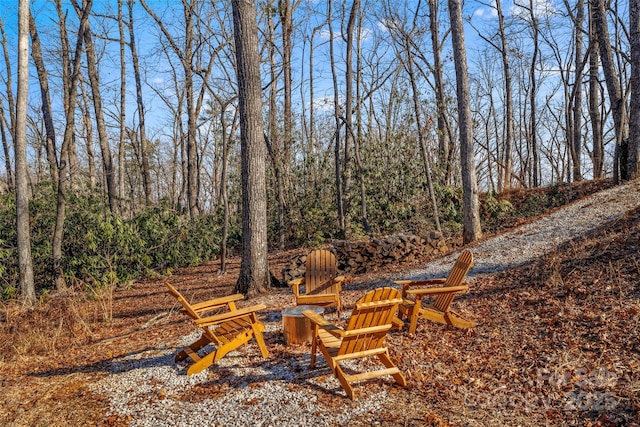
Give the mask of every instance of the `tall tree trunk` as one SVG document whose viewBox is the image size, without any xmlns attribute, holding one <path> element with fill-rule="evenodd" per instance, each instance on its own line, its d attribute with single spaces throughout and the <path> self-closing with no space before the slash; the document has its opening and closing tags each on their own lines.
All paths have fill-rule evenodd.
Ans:
<svg viewBox="0 0 640 427">
<path fill-rule="evenodd" d="M 133 5 L 133 0 L 128 0 L 129 20 L 128 18 L 129 45 L 132 57 L 132 62 L 134 73 L 134 77 L 136 88 L 136 101 L 138 110 L 139 122 L 140 150 L 142 169 L 142 177 L 145 196 L 145 202 L 147 206 L 153 205 L 154 201 L 151 185 L 151 175 L 149 161 L 149 146 L 146 135 L 146 116 L 142 90 L 142 81 L 134 28 Z"/>
<path fill-rule="evenodd" d="M 450 20 L 451 24 L 453 53 L 455 65 L 460 135 L 460 147 L 463 193 L 463 242 L 467 244 L 480 238 L 482 234 L 480 222 L 478 190 L 475 167 L 473 144 L 473 121 L 471 116 L 469 83 L 461 5 L 459 0 L 448 0 Z"/>
<path fill-rule="evenodd" d="M 262 118 L 262 105 L 260 75 L 260 58 L 258 52 L 258 39 L 256 19 L 256 7 L 253 0 L 232 0 L 235 48 L 239 97 L 241 142 L 242 198 L 243 250 L 240 275 L 235 286 L 236 291 L 250 296 L 265 292 L 269 287 L 268 250 L 267 244 L 265 148 Z"/>
<path fill-rule="evenodd" d="M 505 132 L 503 165 L 502 186 L 501 190 L 509 190 L 511 186 L 512 165 L 513 165 L 512 155 L 514 135 L 514 119 L 513 104 L 512 85 L 511 70 L 508 47 L 501 2 L 497 1 L 496 6 L 498 17 L 501 46 L 500 52 L 502 60 L 505 94 L 504 92 L 505 112 Z"/>
<path fill-rule="evenodd" d="M 66 283 L 61 266 L 62 254 L 62 243 L 66 212 L 67 182 L 71 175 L 71 171 L 67 171 L 67 163 L 70 158 L 75 130 L 75 110 L 77 99 L 77 88 L 79 77 L 84 34 L 87 30 L 88 18 L 92 4 L 91 0 L 83 6 L 73 60 L 71 59 L 65 20 L 66 16 L 62 8 L 61 0 L 55 0 L 59 21 L 60 30 L 62 66 L 64 91 L 65 129 L 61 149 L 58 177 L 56 212 L 56 220 L 52 240 L 52 258 L 55 284 L 58 290 L 66 289 Z"/>
<path fill-rule="evenodd" d="M 118 0 L 117 12 L 118 16 L 119 44 L 120 70 L 120 90 L 119 133 L 117 153 L 118 165 L 118 178 L 117 182 L 118 192 L 118 198 L 124 206 L 125 170 L 125 146 L 127 129 L 126 128 L 126 73 L 126 60 L 125 49 L 126 45 L 125 36 L 125 28 L 123 6 L 123 0 Z M 121 209 L 121 215 L 125 209 Z M 131 15 L 129 18 L 132 19 Z"/>
<path fill-rule="evenodd" d="M 351 167 L 351 148 L 354 143 L 353 138 L 353 70 L 353 61 L 354 31 L 356 19 L 360 8 L 360 0 L 353 0 L 346 28 L 346 53 L 345 64 L 346 68 L 345 75 L 345 104 L 344 119 L 346 127 L 343 160 L 343 189 L 345 220 L 345 230 L 349 229 L 348 221 L 351 202 L 351 182 L 352 178 Z"/>
<path fill-rule="evenodd" d="M 593 167 L 593 176 L 595 180 L 603 177 L 604 157 L 604 148 L 600 108 L 599 60 L 599 45 L 593 20 L 592 3 L 588 2 L 589 20 L 589 35 L 591 48 L 589 54 L 589 112 L 592 135 L 592 150 L 591 155 Z"/>
<path fill-rule="evenodd" d="M 58 176 L 55 130 L 53 121 L 50 92 L 48 82 L 48 76 L 43 57 L 40 39 L 34 19 L 31 13 L 29 15 L 29 26 L 32 43 L 32 56 L 37 72 L 41 95 L 41 108 L 45 127 L 46 137 L 46 147 L 47 159 L 49 166 L 50 178 L 53 182 L 57 182 Z"/>
<path fill-rule="evenodd" d="M 327 5 L 327 19 L 330 37 L 329 38 L 330 59 L 333 87 L 334 114 L 335 124 L 335 137 L 334 156 L 335 174 L 336 196 L 337 213 L 338 225 L 340 233 L 340 237 L 344 238 L 346 234 L 345 206 L 342 188 L 342 169 L 340 135 L 340 130 L 341 126 L 339 96 L 337 72 L 336 69 L 334 46 L 334 34 L 332 22 L 332 10 L 333 0 L 328 0 Z"/>
<path fill-rule="evenodd" d="M 537 137 L 537 107 L 536 103 L 537 89 L 537 79 L 536 66 L 538 61 L 540 51 L 539 46 L 539 27 L 534 5 L 534 0 L 529 0 L 529 7 L 531 22 L 533 33 L 533 52 L 529 72 L 529 77 L 531 86 L 529 96 L 530 94 L 530 138 L 532 157 L 531 171 L 532 177 L 532 184 L 534 188 L 540 186 L 539 171 L 538 146 Z"/>
<path fill-rule="evenodd" d="M 448 121 L 447 120 L 447 115 L 445 89 L 445 82 L 443 74 L 442 51 L 439 33 L 439 4 L 437 0 L 429 0 L 429 21 L 432 47 L 434 60 L 433 67 L 433 72 L 435 87 L 437 122 L 438 148 L 438 161 L 442 174 L 441 184 L 445 185 L 450 181 L 451 167 L 450 161 L 451 143 Z M 417 14 L 418 8 L 415 9 Z"/>
<path fill-rule="evenodd" d="M 268 18 L 269 36 L 268 50 L 270 63 L 270 73 L 269 116 L 269 137 L 267 141 L 274 175 L 276 189 L 278 224 L 278 238 L 280 250 L 284 248 L 285 244 L 285 202 L 283 172 L 281 165 L 288 161 L 280 149 L 280 137 L 277 106 L 278 102 L 278 76 L 276 60 L 275 24 L 270 13 Z M 291 112 L 291 99 L 286 97 L 291 95 L 291 87 L 287 86 L 285 90 L 285 102 L 284 122 L 285 132 L 284 139 L 291 136 L 291 116 L 287 117 Z M 288 67 L 289 78 L 285 77 L 285 85 L 291 84 L 290 63 L 287 68 L 285 56 L 290 60 L 290 53 L 285 53 L 287 49 L 283 46 L 283 72 L 286 76 Z M 279 1 L 280 18 L 283 29 L 283 45 L 285 42 L 285 24 L 284 20 L 288 14 L 280 9 L 289 5 L 283 5 Z M 285 139 L 283 145 L 289 144 Z M 288 40 L 290 49 L 290 38 Z"/>
<path fill-rule="evenodd" d="M 367 234 L 372 235 L 372 231 L 368 221 L 366 188 L 364 168 L 360 152 L 361 144 L 363 138 L 362 133 L 362 98 L 361 94 L 362 78 L 362 57 L 361 52 L 362 30 L 362 19 L 359 11 L 358 16 L 357 44 L 356 75 L 356 111 L 357 133 L 353 135 L 354 145 L 354 158 L 356 165 L 358 176 L 360 195 L 360 210 L 362 225 L 364 230 Z"/>
<path fill-rule="evenodd" d="M 100 85 L 100 81 L 94 44 L 92 39 L 93 35 L 87 22 L 87 29 L 84 33 L 84 38 L 87 70 L 92 92 L 92 97 L 99 143 L 107 190 L 108 200 L 111 212 L 116 215 L 119 211 L 117 192 L 116 179 L 110 145 L 105 122 Z M 83 9 L 87 8 L 90 4 L 92 0 L 83 0 Z M 84 11 L 77 10 L 79 17 Z"/>
<path fill-rule="evenodd" d="M 629 0 L 630 14 L 629 12 L 630 30 L 629 38 L 631 42 L 631 73 L 630 84 L 631 88 L 629 130 L 630 131 L 628 147 L 628 155 L 627 178 L 631 180 L 640 177 L 640 0 Z"/>
<path fill-rule="evenodd" d="M 424 135 L 431 124 L 431 120 L 426 126 L 422 120 L 421 107 L 419 97 L 419 91 L 417 85 L 414 69 L 414 61 L 410 43 L 409 34 L 405 34 L 405 48 L 407 56 L 406 64 L 406 68 L 411 84 L 414 113 L 417 129 L 418 141 L 422 155 L 427 183 L 428 188 L 431 200 L 434 219 L 437 231 L 441 231 L 437 201 L 432 180 L 432 173 L 428 149 Z"/>
<path fill-rule="evenodd" d="M 575 69 L 573 105 L 573 122 L 572 149 L 571 151 L 573 163 L 573 179 L 580 182 L 583 178 L 582 176 L 581 157 L 582 135 L 582 76 L 584 67 L 580 65 L 583 63 L 583 34 L 584 12 L 584 0 L 576 0 L 576 6 L 575 29 Z"/>
<path fill-rule="evenodd" d="M 15 138 L 16 199 L 17 239 L 18 258 L 20 277 L 19 283 L 22 300 L 25 306 L 32 306 L 36 300 L 30 237 L 29 192 L 27 154 L 27 134 L 26 129 L 28 98 L 29 65 L 28 61 L 29 51 L 29 0 L 20 0 L 18 14 L 18 84 L 17 88 Z"/>
<path fill-rule="evenodd" d="M 628 143 L 628 131 L 626 123 L 626 110 L 622 92 L 618 79 L 618 76 L 614 62 L 613 54 L 606 15 L 606 8 L 604 0 L 589 0 L 592 4 L 592 17 L 600 50 L 600 56 L 610 102 L 616 137 L 616 148 L 614 158 L 614 166 L 613 175 L 614 181 L 617 185 L 623 180 L 627 179 L 625 160 L 621 157 L 627 147 L 623 147 Z"/>
</svg>

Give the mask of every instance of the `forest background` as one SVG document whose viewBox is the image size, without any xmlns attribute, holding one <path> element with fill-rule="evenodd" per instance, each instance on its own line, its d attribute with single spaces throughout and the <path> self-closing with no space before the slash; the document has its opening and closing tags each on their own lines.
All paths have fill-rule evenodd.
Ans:
<svg viewBox="0 0 640 427">
<path fill-rule="evenodd" d="M 27 164 L 30 236 L 37 293 L 71 286 L 91 290 L 219 257 L 221 273 L 229 251 L 238 251 L 242 240 L 242 188 L 238 98 L 231 6 L 229 2 L 203 1 L 47 1 L 35 0 L 30 4 L 30 85 L 27 124 Z M 335 1 L 271 0 L 257 3 L 267 169 L 268 236 L 270 248 L 320 245 L 332 239 L 354 239 L 401 232 L 423 233 L 436 228 L 455 240 L 463 228 L 463 192 L 453 46 L 447 4 L 435 1 Z M 633 96 L 639 61 L 637 1 L 528 2 L 466 3 L 464 9 L 473 132 L 474 180 L 484 195 L 481 215 L 486 229 L 513 209 L 500 195 L 514 187 L 532 188 L 610 176 L 616 183 L 637 176 L 640 96 Z M 0 126 L 4 162 L 0 182 L 0 285 L 5 299 L 19 294 L 18 241 L 16 222 L 16 86 L 17 4 L 3 1 L 1 32 L 3 85 Z M 531 215 L 547 201 L 531 200 Z"/>
</svg>

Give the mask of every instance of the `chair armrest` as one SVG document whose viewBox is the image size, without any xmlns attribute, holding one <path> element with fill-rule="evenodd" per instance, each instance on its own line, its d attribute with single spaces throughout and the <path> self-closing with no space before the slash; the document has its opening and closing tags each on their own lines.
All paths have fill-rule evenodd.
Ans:
<svg viewBox="0 0 640 427">
<path fill-rule="evenodd" d="M 363 335 L 367 334 L 371 334 L 388 331 L 392 328 L 393 324 L 384 324 L 386 325 L 381 325 L 362 328 L 350 330 L 344 332 L 344 337 Z"/>
<path fill-rule="evenodd" d="M 338 294 L 321 294 L 319 295 L 296 295 L 297 305 L 309 304 L 313 305 L 317 303 L 319 306 L 321 302 L 322 303 L 330 303 L 334 301 L 339 301 L 339 297 Z"/>
<path fill-rule="evenodd" d="M 325 330 L 332 335 L 339 338 L 343 337 L 345 335 L 345 331 L 337 326 L 329 322 L 317 313 L 311 310 L 306 310 L 301 313 L 310 320 L 316 326 Z"/>
<path fill-rule="evenodd" d="M 246 315 L 254 314 L 256 311 L 265 309 L 267 305 L 261 304 L 253 306 L 244 308 L 224 313 L 195 320 L 195 323 L 203 327 L 210 326 L 221 323 L 228 320 L 248 316 Z"/>
<path fill-rule="evenodd" d="M 228 296 L 217 298 L 210 300 L 194 304 L 191 304 L 191 307 L 194 311 L 199 312 L 205 311 L 217 308 L 228 304 L 228 303 L 244 299 L 244 296 L 241 294 L 234 294 Z"/>
<path fill-rule="evenodd" d="M 305 278 L 298 278 L 288 282 L 288 286 L 292 287 L 293 292 L 296 296 L 300 295 L 299 289 L 301 285 L 305 282 Z"/>
<path fill-rule="evenodd" d="M 416 286 L 425 286 L 437 284 L 441 284 L 445 282 L 447 278 L 435 278 L 437 279 L 415 280 L 397 280 L 392 283 L 402 285 L 403 287 Z"/>
<path fill-rule="evenodd" d="M 455 293 L 460 293 L 468 291 L 469 287 L 466 285 L 461 285 L 459 286 L 455 286 L 438 288 L 434 288 L 418 289 L 408 290 L 407 293 L 415 296 L 434 295 L 438 294 Z"/>
</svg>

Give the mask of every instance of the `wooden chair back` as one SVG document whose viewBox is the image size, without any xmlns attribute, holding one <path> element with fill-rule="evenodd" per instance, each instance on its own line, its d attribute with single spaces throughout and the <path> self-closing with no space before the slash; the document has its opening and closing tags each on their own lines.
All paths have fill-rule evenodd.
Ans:
<svg viewBox="0 0 640 427">
<path fill-rule="evenodd" d="M 331 252 L 327 250 L 316 250 L 309 253 L 306 259 L 305 282 L 305 295 L 312 295 L 335 294 L 339 291 L 334 285 L 334 279 L 337 275 L 337 264 L 335 255 Z"/>
<path fill-rule="evenodd" d="M 175 287 L 168 283 L 166 285 L 170 294 L 177 299 L 182 306 L 184 311 L 193 319 L 199 319 L 200 317 L 197 312 L 193 309 L 191 305 Z"/>
<path fill-rule="evenodd" d="M 347 354 L 381 348 L 387 333 L 391 329 L 394 316 L 402 299 L 400 291 L 389 286 L 372 290 L 358 300 L 346 328 L 347 334 L 343 339 L 338 354 Z"/>
<path fill-rule="evenodd" d="M 459 286 L 462 284 L 468 272 L 473 267 L 473 254 L 468 250 L 464 250 L 456 261 L 445 282 L 444 287 Z M 443 312 L 446 312 L 451 304 L 455 296 L 454 292 L 446 294 L 441 294 L 437 296 L 433 304 L 434 308 Z"/>
</svg>

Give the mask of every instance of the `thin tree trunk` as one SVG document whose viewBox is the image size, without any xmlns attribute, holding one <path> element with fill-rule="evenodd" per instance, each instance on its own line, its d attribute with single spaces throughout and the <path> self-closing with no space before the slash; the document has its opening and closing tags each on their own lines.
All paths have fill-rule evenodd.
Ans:
<svg viewBox="0 0 640 427">
<path fill-rule="evenodd" d="M 581 158 L 580 154 L 582 145 L 582 80 L 583 66 L 579 65 L 583 63 L 583 36 L 584 10 L 584 4 L 583 0 L 577 0 L 576 5 L 575 36 L 575 69 L 573 105 L 573 124 L 572 147 L 571 153 L 573 162 L 573 179 L 580 182 L 583 178 L 582 175 Z"/>
<path fill-rule="evenodd" d="M 75 122 L 74 115 L 77 99 L 77 88 L 79 77 L 84 33 L 87 29 L 88 18 L 92 4 L 91 0 L 85 4 L 81 14 L 80 22 L 73 60 L 69 56 L 70 52 L 67 35 L 65 20 L 65 15 L 62 8 L 61 0 L 55 0 L 59 19 L 63 73 L 64 97 L 64 104 L 66 124 L 61 149 L 58 179 L 56 211 L 56 219 L 52 241 L 52 254 L 54 277 L 57 290 L 66 290 L 66 283 L 61 266 L 63 232 L 66 213 L 67 181 L 71 175 L 71 171 L 67 172 L 67 162 L 69 158 L 75 130 Z"/>
<path fill-rule="evenodd" d="M 362 103 L 361 89 L 362 73 L 362 57 L 361 53 L 362 27 L 363 26 L 361 14 L 358 12 L 359 19 L 358 20 L 357 42 L 356 77 L 356 110 L 357 132 L 353 137 L 354 143 L 354 158 L 356 165 L 358 176 L 360 195 L 360 210 L 362 225 L 365 232 L 372 237 L 372 230 L 368 221 L 366 188 L 364 168 L 361 157 L 360 151 L 362 139 L 362 111 L 361 107 Z"/>
<path fill-rule="evenodd" d="M 82 103 L 80 106 L 82 120 L 85 134 L 84 139 L 86 144 L 88 170 L 90 187 L 93 189 L 97 188 L 97 173 L 95 163 L 95 156 L 93 148 L 93 129 L 91 119 L 90 106 L 90 102 L 85 89 L 85 82 L 80 82 L 79 86 L 82 99 Z"/>
<path fill-rule="evenodd" d="M 329 39 L 330 58 L 333 86 L 333 92 L 335 128 L 335 139 L 334 154 L 335 176 L 337 215 L 340 237 L 344 238 L 346 234 L 346 226 L 344 200 L 342 189 L 342 176 L 341 157 L 340 130 L 341 126 L 340 113 L 339 95 L 337 75 L 335 60 L 334 43 L 334 33 L 332 23 L 332 10 L 333 0 L 328 0 L 327 5 L 327 20 L 329 27 L 330 41 Z"/>
<path fill-rule="evenodd" d="M 87 28 L 84 34 L 84 38 L 87 70 L 91 87 L 93 104 L 97 129 L 99 146 L 101 150 L 102 164 L 104 171 L 109 205 L 112 213 L 116 215 L 119 211 L 117 193 L 116 180 L 111 151 L 104 115 L 97 62 L 94 45 L 92 38 L 93 36 L 88 23 Z M 83 9 L 88 7 L 92 0 L 83 0 Z M 77 11 L 79 17 L 83 12 Z"/>
<path fill-rule="evenodd" d="M 0 104 L 0 137 L 2 141 L 3 151 L 5 162 L 6 178 L 7 190 L 11 192 L 14 188 L 14 174 L 13 169 L 11 163 L 11 159 L 9 143 L 7 136 L 6 126 L 5 125 L 6 121 L 6 117 L 4 112 L 4 108 Z"/>
<path fill-rule="evenodd" d="M 443 72 L 442 53 L 439 32 L 439 4 L 437 0 L 429 0 L 429 23 L 434 62 L 433 67 L 433 72 L 435 87 L 437 122 L 438 148 L 438 162 L 442 171 L 441 183 L 444 185 L 450 180 L 451 168 L 450 160 L 451 142 L 448 129 L 446 104 L 445 89 L 445 82 Z M 418 8 L 415 9 L 417 14 Z"/>
<path fill-rule="evenodd" d="M 512 155 L 514 135 L 514 118 L 513 105 L 512 84 L 511 71 L 508 48 L 501 2 L 499 0 L 496 4 L 496 9 L 498 14 L 499 28 L 501 43 L 501 47 L 500 51 L 502 60 L 505 95 L 504 93 L 505 109 L 505 132 L 503 165 L 502 188 L 499 187 L 500 190 L 509 190 L 511 187 L 511 180 L 513 160 Z"/>
<path fill-rule="evenodd" d="M 614 158 L 614 167 L 613 174 L 614 182 L 618 184 L 627 178 L 623 165 L 624 161 L 621 158 L 623 150 L 623 145 L 627 139 L 626 112 L 625 105 L 614 62 L 612 48 L 608 28 L 608 23 L 606 17 L 606 8 L 604 0 L 590 0 L 593 4 L 592 8 L 593 20 L 600 50 L 600 56 L 608 92 L 614 124 L 616 139 L 616 148 Z"/>
<path fill-rule="evenodd" d="M 10 72 L 11 68 L 10 58 L 7 43 L 7 38 L 5 32 L 3 21 L 0 18 L 0 35 L 2 38 L 1 42 L 5 61 L 6 79 L 6 96 L 9 113 L 9 120 L 8 127 L 13 139 L 15 136 L 15 123 L 16 107 L 13 93 L 14 89 L 12 73 Z"/>
<path fill-rule="evenodd" d="M 604 147 L 601 121 L 600 106 L 599 61 L 599 44 L 597 36 L 595 32 L 595 26 L 593 22 L 592 4 L 589 1 L 589 34 L 591 47 L 590 51 L 589 66 L 589 112 L 592 135 L 592 151 L 593 175 L 594 179 L 602 178 L 603 174 L 604 156 Z"/>
<path fill-rule="evenodd" d="M 405 39 L 405 46 L 407 57 L 406 69 L 411 83 L 413 104 L 418 136 L 418 140 L 422 156 L 425 169 L 425 174 L 430 195 L 434 219 L 437 231 L 441 232 L 441 227 L 439 219 L 438 205 L 432 180 L 432 175 L 428 149 L 426 143 L 424 134 L 429 127 L 431 122 L 427 125 L 423 125 L 421 111 L 419 96 L 414 70 L 413 53 L 412 55 L 409 35 L 404 35 Z"/>
<path fill-rule="evenodd" d="M 56 146 L 55 129 L 53 121 L 50 92 L 48 82 L 48 75 L 44 63 L 40 39 L 34 19 L 31 13 L 29 15 L 29 26 L 32 43 L 31 53 L 37 73 L 40 87 L 41 97 L 41 108 L 45 127 L 46 137 L 46 146 L 47 160 L 49 165 L 50 179 L 55 183 L 58 178 L 58 163 L 56 151 Z"/>
<path fill-rule="evenodd" d="M 630 84 L 631 88 L 629 130 L 630 131 L 628 147 L 628 155 L 627 178 L 631 180 L 640 177 L 640 0 L 629 0 L 629 9 L 630 33 L 629 38 L 631 42 L 631 71 Z"/>
<path fill-rule="evenodd" d="M 134 77 L 136 88 L 136 98 L 139 120 L 140 149 L 141 153 L 142 174 L 143 184 L 145 195 L 145 202 L 147 206 L 153 205 L 154 201 L 151 185 L 151 175 L 149 161 L 149 146 L 146 135 L 146 117 L 145 108 L 142 91 L 142 81 L 134 28 L 133 7 L 133 0 L 128 0 L 129 18 L 128 22 L 129 38 L 129 45 L 132 57 L 132 62 L 134 73 Z"/>
<path fill-rule="evenodd" d="M 531 85 L 529 94 L 530 98 L 530 138 L 532 157 L 532 167 L 531 171 L 533 188 L 540 186 L 539 173 L 538 145 L 537 136 L 537 107 L 536 103 L 537 89 L 537 81 L 536 66 L 538 61 L 539 49 L 539 40 L 538 35 L 539 33 L 538 20 L 535 14 L 534 4 L 534 0 L 529 0 L 529 7 L 531 22 L 533 33 L 533 52 L 529 72 L 529 76 Z"/>
<path fill-rule="evenodd" d="M 281 166 L 287 161 L 280 149 L 280 141 L 278 125 L 278 117 L 277 104 L 278 100 L 277 87 L 277 81 L 275 33 L 274 23 L 270 15 L 268 20 L 270 43 L 268 44 L 270 64 L 270 74 L 271 78 L 269 100 L 269 138 L 267 142 L 271 144 L 269 150 L 274 176 L 276 183 L 276 189 L 278 224 L 278 240 L 280 249 L 283 249 L 285 245 L 285 203 L 283 173 Z M 291 98 L 291 88 L 288 86 L 285 89 L 285 102 L 284 123 L 285 131 L 283 137 L 283 145 L 290 143 L 285 139 L 291 137 Z M 285 55 L 290 62 L 290 51 L 287 56 L 287 48 L 283 46 L 283 72 L 286 76 L 288 70 L 289 78 L 285 77 L 285 86 L 290 84 L 291 74 L 290 63 L 287 70 Z M 283 20 L 287 14 L 280 9 L 280 18 L 283 28 L 283 45 L 285 42 L 286 24 Z M 288 6 L 282 6 L 280 1 L 279 8 Z"/>
<path fill-rule="evenodd" d="M 123 9 L 123 0 L 118 0 L 118 11 L 119 48 L 120 66 L 120 100 L 119 123 L 119 134 L 117 154 L 118 162 L 118 179 L 117 183 L 118 189 L 118 199 L 122 202 L 124 198 L 125 168 L 125 143 L 127 130 L 126 127 L 126 65 L 125 46 L 126 46 L 125 35 Z M 130 14 L 130 20 L 132 19 Z M 123 210 L 122 208 L 121 215 Z"/>
<path fill-rule="evenodd" d="M 360 7 L 360 0 L 353 0 L 347 24 L 346 33 L 346 53 L 345 64 L 346 68 L 345 75 L 345 105 L 344 118 L 346 126 L 344 151 L 343 160 L 343 191 L 345 218 L 345 229 L 349 230 L 349 214 L 351 203 L 351 183 L 352 179 L 351 166 L 351 148 L 354 143 L 353 138 L 353 107 L 353 58 L 354 36 L 354 29 L 356 20 Z"/>
</svg>

